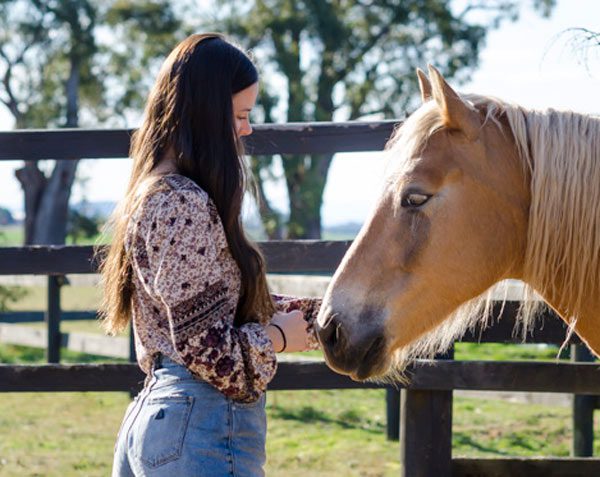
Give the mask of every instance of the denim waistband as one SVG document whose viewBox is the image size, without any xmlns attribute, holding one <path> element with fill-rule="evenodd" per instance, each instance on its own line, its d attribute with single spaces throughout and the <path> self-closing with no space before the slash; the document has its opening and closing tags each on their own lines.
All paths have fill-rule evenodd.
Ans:
<svg viewBox="0 0 600 477">
<path fill-rule="evenodd" d="M 192 379 L 202 383 L 202 380 L 195 376 L 183 365 L 178 363 L 161 353 L 158 353 L 153 356 L 153 362 L 151 372 L 149 377 L 154 377 L 160 380 L 165 378 L 170 379 L 176 378 L 177 379 Z"/>
</svg>

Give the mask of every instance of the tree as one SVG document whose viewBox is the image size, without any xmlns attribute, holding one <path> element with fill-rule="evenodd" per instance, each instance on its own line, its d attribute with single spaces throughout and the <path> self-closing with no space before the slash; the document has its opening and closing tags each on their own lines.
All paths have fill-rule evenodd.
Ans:
<svg viewBox="0 0 600 477">
<path fill-rule="evenodd" d="M 254 51 L 262 70 L 276 75 L 263 74 L 264 91 L 283 91 L 273 96 L 261 96 L 260 103 L 265 109 L 265 120 L 271 120 L 274 108 L 282 104 L 286 114 L 278 119 L 290 122 L 310 121 L 352 120 L 363 117 L 401 117 L 414 106 L 418 91 L 414 70 L 429 63 L 435 64 L 447 78 L 462 81 L 476 68 L 481 47 L 490 28 L 496 27 L 505 19 L 516 20 L 522 2 L 504 0 L 466 3 L 462 11 L 456 13 L 450 0 L 257 0 L 253 1 L 230 0 L 221 2 L 215 17 L 223 30 L 236 37 L 241 44 Z M 289 198 L 288 237 L 293 238 L 320 238 L 322 199 L 332 155 L 291 155 L 283 161 L 284 176 Z M 253 160 L 260 189 L 264 191 L 265 169 L 271 166 L 271 159 Z M 556 0 L 534 0 L 533 5 L 542 15 L 549 15 Z M 274 210 L 267 202 L 262 207 L 272 228 Z M 286 87 L 273 87 L 273 76 L 277 76 Z"/>
<path fill-rule="evenodd" d="M 566 29 L 561 33 L 560 37 L 566 37 L 569 44 L 574 54 L 578 56 L 581 63 L 587 68 L 589 67 L 588 60 L 589 54 L 593 51 L 597 54 L 597 49 L 600 45 L 600 32 L 590 30 L 586 28 L 576 27 Z"/>
<path fill-rule="evenodd" d="M 69 210 L 67 226 L 67 233 L 75 245 L 81 239 L 89 239 L 97 236 L 100 232 L 100 221 L 98 217 L 86 215 L 84 212 L 75 208 L 70 208 Z"/>
<path fill-rule="evenodd" d="M 133 0 L 114 0 L 103 2 L 88 0 L 0 0 L 0 101 L 14 117 L 16 128 L 80 127 L 81 122 L 88 125 L 117 124 L 130 110 L 139 110 L 147 77 L 144 72 L 158 56 L 165 56 L 175 41 L 176 33 L 183 33 L 168 0 L 137 1 Z M 25 195 L 25 244 L 64 243 L 68 213 L 68 203 L 79 160 L 58 161 L 52 166 L 42 166 L 39 161 L 27 161 L 16 173 Z"/>
<path fill-rule="evenodd" d="M 15 223 L 15 220 L 10 211 L 10 210 L 0 206 L 0 226 L 5 225 L 11 225 Z"/>
</svg>

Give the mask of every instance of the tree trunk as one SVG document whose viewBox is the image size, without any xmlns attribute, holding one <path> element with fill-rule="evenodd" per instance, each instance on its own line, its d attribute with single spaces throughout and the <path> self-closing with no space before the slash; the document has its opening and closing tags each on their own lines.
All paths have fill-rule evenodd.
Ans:
<svg viewBox="0 0 600 477">
<path fill-rule="evenodd" d="M 37 166 L 37 161 L 25 161 L 24 167 L 15 171 L 15 175 L 20 183 L 24 193 L 25 222 L 24 223 L 24 244 L 29 245 L 34 243 L 35 224 L 37 211 L 40 205 L 45 187 L 46 187 L 47 179 Z"/>
<path fill-rule="evenodd" d="M 333 155 L 296 156 L 287 157 L 284 162 L 284 166 L 289 197 L 290 215 L 288 225 L 288 238 L 320 239 L 322 230 L 321 221 L 321 211 L 323 200 L 323 194 Z"/>
<path fill-rule="evenodd" d="M 25 237 L 24 241 L 26 245 L 59 244 L 65 244 L 69 201 L 78 163 L 78 160 L 57 161 L 49 178 L 45 176 L 38 166 L 37 161 L 26 161 L 25 166 L 15 172 L 24 192 L 25 200 Z M 72 128 L 78 126 L 78 93 L 80 81 L 80 60 L 75 54 L 70 57 L 70 73 L 65 85 L 65 92 L 67 100 L 66 122 L 64 126 Z"/>
<path fill-rule="evenodd" d="M 267 236 L 268 240 L 281 240 L 283 237 L 281 218 L 279 214 L 271 205 L 264 191 L 264 182 L 261 175 L 261 169 L 268 166 L 263 165 L 261 159 L 255 156 L 251 158 L 251 168 L 256 185 L 257 193 L 257 204 L 260 217 L 264 230 Z"/>
<path fill-rule="evenodd" d="M 72 185 L 74 181 L 78 162 L 77 160 L 64 160 L 62 161 L 57 161 L 50 178 L 47 181 L 43 194 L 42 199 L 36 212 L 34 231 L 31 243 L 36 245 L 47 244 L 65 244 L 68 213 L 68 208 Z"/>
</svg>

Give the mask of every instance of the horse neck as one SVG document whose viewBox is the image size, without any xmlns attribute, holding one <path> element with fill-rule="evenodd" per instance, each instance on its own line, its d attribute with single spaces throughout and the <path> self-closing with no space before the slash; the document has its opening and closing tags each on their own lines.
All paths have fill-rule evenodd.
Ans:
<svg viewBox="0 0 600 477">
<path fill-rule="evenodd" d="M 525 112 L 522 119 L 516 118 L 514 130 L 519 147 L 527 157 L 531 176 L 531 197 L 524 279 L 540 292 L 568 323 L 577 322 L 576 331 L 585 330 L 593 339 L 600 351 L 600 332 L 597 340 L 589 324 L 598 306 L 600 271 L 600 208 L 596 207 L 600 200 L 600 119 L 569 112 L 559 112 L 550 110 L 546 112 Z"/>
</svg>

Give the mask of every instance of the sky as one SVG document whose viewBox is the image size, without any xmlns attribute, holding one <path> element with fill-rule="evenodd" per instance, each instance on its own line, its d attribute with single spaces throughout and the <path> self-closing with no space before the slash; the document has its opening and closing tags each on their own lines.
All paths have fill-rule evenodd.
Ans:
<svg viewBox="0 0 600 477">
<path fill-rule="evenodd" d="M 543 19 L 529 8 L 523 9 L 519 20 L 515 23 L 505 22 L 500 28 L 489 33 L 480 58 L 480 66 L 469 81 L 455 88 L 461 92 L 488 94 L 517 103 L 529 108 L 543 109 L 549 107 L 572 110 L 591 114 L 600 114 L 600 47 L 588 53 L 587 64 L 583 55 L 575 53 L 567 35 L 561 35 L 567 28 L 580 27 L 600 32 L 600 3 L 596 0 L 559 0 L 550 19 Z M 322 213 L 323 222 L 325 226 L 351 222 L 363 222 L 374 205 L 380 191 L 387 168 L 386 161 L 380 153 L 337 154 L 331 167 L 325 192 Z M 83 160 L 78 172 L 89 179 L 84 187 L 76 186 L 73 192 L 73 200 L 77 203 L 83 196 L 89 201 L 117 201 L 124 192 L 130 170 L 130 160 Z M 4 162 L 0 163 L 0 206 L 8 207 L 19 216 L 22 209 L 22 193 L 13 172 L 20 162 Z M 285 211 L 286 197 L 284 187 L 267 187 L 267 192 L 275 207 Z M 6 112 L 0 109 L 0 130 L 12 130 L 12 121 Z"/>
</svg>

